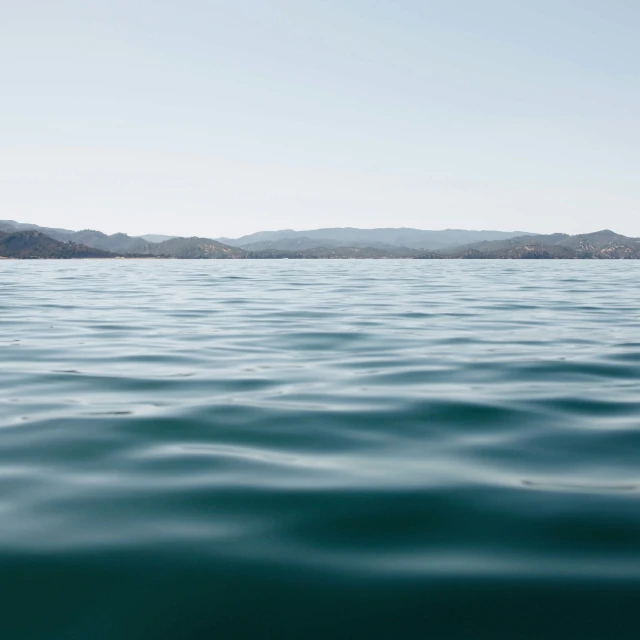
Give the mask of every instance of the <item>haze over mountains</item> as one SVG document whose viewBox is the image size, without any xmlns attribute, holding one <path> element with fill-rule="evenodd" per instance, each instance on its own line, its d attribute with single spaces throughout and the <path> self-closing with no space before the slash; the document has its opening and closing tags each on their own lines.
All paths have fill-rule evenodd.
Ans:
<svg viewBox="0 0 640 640">
<path fill-rule="evenodd" d="M 456 248 L 444 255 L 459 258 L 514 258 L 553 259 L 558 258 L 575 259 L 640 259 L 640 238 L 633 238 L 621 235 L 609 230 L 602 230 L 597 232 L 586 234 L 571 235 L 560 233 L 530 236 L 523 236 L 497 241 L 487 241 Z"/>
<path fill-rule="evenodd" d="M 435 231 L 409 228 L 384 228 L 370 229 L 348 228 L 327 228 L 303 231 L 286 230 L 257 232 L 237 239 L 227 238 L 217 238 L 221 243 L 253 250 L 273 249 L 284 250 L 296 250 L 319 247 L 334 247 L 345 246 L 387 248 L 398 247 L 438 250 L 483 241 L 497 240 L 526 235 L 523 231 L 506 232 L 502 231 L 476 231 L 449 229 Z"/>
<path fill-rule="evenodd" d="M 369 247 L 383 249 L 402 247 L 407 248 L 436 250 L 464 245 L 475 242 L 505 239 L 525 235 L 527 232 L 481 231 L 455 230 L 451 229 L 434 231 L 406 228 L 362 229 L 352 228 L 329 228 L 304 231 L 285 230 L 277 231 L 263 231 L 237 238 L 223 238 L 209 239 L 228 246 L 243 248 L 250 251 L 272 250 L 295 251 L 317 248 L 356 247 Z M 57 240 L 65 242 L 71 241 L 107 251 L 120 252 L 148 252 L 150 243 L 157 244 L 171 240 L 176 236 L 152 234 L 137 237 L 119 233 L 109 235 L 93 230 L 72 231 L 58 228 L 42 227 L 34 224 L 22 223 L 11 220 L 0 220 L 0 231 L 37 230 Z"/>
<path fill-rule="evenodd" d="M 370 258 L 461 259 L 505 258 L 522 259 L 640 259 L 640 239 L 628 237 L 606 230 L 588 234 L 570 235 L 559 233 L 546 235 L 521 232 L 451 230 L 434 231 L 390 228 L 380 229 L 335 228 L 304 231 L 285 230 L 260 232 L 236 239 L 222 238 L 176 237 L 154 234 L 136 237 L 121 233 L 109 235 L 93 230 L 74 231 L 0 219 L 0 257 L 15 258 L 159 257 L 164 258 L 199 259 L 249 258 L 258 259 Z"/>
</svg>

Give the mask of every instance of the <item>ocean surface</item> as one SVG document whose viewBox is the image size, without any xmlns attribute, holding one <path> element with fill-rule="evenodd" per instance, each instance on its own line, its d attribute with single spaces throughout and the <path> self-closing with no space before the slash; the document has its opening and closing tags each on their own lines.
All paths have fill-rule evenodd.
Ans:
<svg viewBox="0 0 640 640">
<path fill-rule="evenodd" d="M 629 261 L 180 261 L 162 260 L 8 261 L 0 261 L 0 637 L 6 640 L 263 638 L 612 639 L 640 637 L 640 263 Z"/>
</svg>

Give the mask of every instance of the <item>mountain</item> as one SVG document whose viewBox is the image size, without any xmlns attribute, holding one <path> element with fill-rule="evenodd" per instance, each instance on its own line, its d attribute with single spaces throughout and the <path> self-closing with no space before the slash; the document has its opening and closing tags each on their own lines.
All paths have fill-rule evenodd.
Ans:
<svg viewBox="0 0 640 640">
<path fill-rule="evenodd" d="M 0 231 L 0 257 L 9 258 L 32 259 L 32 258 L 49 259 L 94 258 L 117 258 L 115 254 L 92 248 L 81 244 L 60 242 L 36 230 L 31 229 L 9 233 Z"/>
<path fill-rule="evenodd" d="M 240 247 L 244 244 L 252 244 L 264 242 L 269 242 L 287 239 L 293 237 L 300 232 L 289 229 L 290 230 L 272 231 L 265 231 L 257 232 L 237 238 L 221 237 L 216 239 L 217 241 L 230 246 L 236 246 Z"/>
<path fill-rule="evenodd" d="M 132 238 L 123 234 L 116 234 L 107 237 L 121 242 L 114 243 L 123 248 L 116 252 L 109 252 L 82 244 L 57 240 L 35 229 L 29 229 L 10 233 L 0 231 L 0 257 L 11 258 L 103 258 L 156 256 L 189 259 L 240 258 L 247 257 L 250 253 L 244 250 L 226 246 L 213 240 L 202 238 L 175 238 L 159 243 L 131 243 Z M 101 242 L 103 234 L 92 231 L 76 232 L 75 237 L 86 237 L 92 242 Z"/>
<path fill-rule="evenodd" d="M 72 240 L 98 249 L 120 253 L 145 253 L 149 243 L 141 238 L 131 237 L 122 233 L 107 235 L 101 232 L 93 230 L 84 230 L 73 233 Z"/>
<path fill-rule="evenodd" d="M 75 257 L 156 257 L 186 259 L 382 259 L 403 258 L 426 259 L 640 259 L 640 238 L 632 238 L 607 230 L 586 234 L 519 234 L 512 232 L 449 230 L 439 231 L 424 231 L 413 229 L 321 229 L 303 232 L 288 230 L 273 232 L 261 232 L 225 243 L 210 238 L 149 236 L 152 240 L 119 233 L 109 235 L 93 230 L 71 231 L 58 228 L 48 228 L 7 220 L 0 220 L 0 257 L 70 258 Z M 414 244 L 440 243 L 457 242 L 464 238 L 479 239 L 483 240 L 438 249 L 408 246 Z M 229 242 L 244 242 L 243 246 L 235 246 Z M 347 243 L 348 238 L 356 238 L 352 244 Z"/>
<path fill-rule="evenodd" d="M 175 238 L 177 236 L 173 236 L 158 234 L 146 234 L 139 237 L 149 242 L 154 243 L 158 243 Z"/>
<path fill-rule="evenodd" d="M 156 244 L 148 243 L 143 252 L 148 255 L 153 255 L 187 259 L 214 259 L 237 258 L 246 257 L 248 251 L 234 247 L 228 246 L 214 240 L 199 237 L 183 238 L 178 237 Z"/>
<path fill-rule="evenodd" d="M 560 233 L 544 235 L 523 236 L 500 241 L 482 242 L 459 247 L 442 254 L 444 258 L 482 258 L 543 259 L 640 259 L 640 238 L 633 238 L 621 235 L 609 230 L 603 230 L 588 234 L 569 235 Z"/>
<path fill-rule="evenodd" d="M 481 241 L 500 240 L 522 235 L 523 232 L 477 231 L 455 230 L 429 231 L 407 228 L 371 229 L 343 228 L 328 228 L 306 231 L 283 230 L 258 232 L 237 239 L 221 238 L 214 240 L 203 238 L 199 241 L 216 242 L 220 245 L 241 248 L 250 251 L 296 251 L 319 248 L 325 249 L 341 247 L 362 248 L 370 247 L 384 250 L 392 254 L 399 248 L 439 250 Z M 140 237 L 119 233 L 110 235 L 91 229 L 75 231 L 7 220 L 0 220 L 0 231 L 36 230 L 62 242 L 70 241 L 106 251 L 121 253 L 156 254 L 153 246 L 181 238 L 150 233 Z M 189 238 L 189 242 L 193 245 L 196 240 Z M 204 248 L 201 255 L 206 255 Z"/>
<path fill-rule="evenodd" d="M 298 251 L 317 248 L 336 248 L 344 245 L 337 241 L 324 238 L 313 239 L 306 236 L 296 236 L 289 238 L 282 238 L 268 241 L 262 241 L 241 245 L 243 249 L 251 251 L 275 250 L 288 251 Z"/>
<path fill-rule="evenodd" d="M 21 223 L 11 220 L 0 220 L 0 231 L 10 233 L 29 230 L 35 230 L 45 234 L 50 237 L 64 242 L 68 241 L 76 232 L 58 228 L 54 228 L 42 227 L 38 225 L 26 223 Z"/>
<path fill-rule="evenodd" d="M 110 235 L 105 234 L 99 231 L 87 229 L 79 231 L 74 231 L 58 228 L 43 227 L 33 224 L 21 223 L 11 220 L 0 220 L 0 231 L 9 232 L 27 230 L 35 230 L 61 242 L 73 242 L 94 248 L 117 253 L 145 253 L 149 241 L 139 237 L 132 237 L 122 233 L 117 233 Z"/>
<path fill-rule="evenodd" d="M 273 249 L 268 249 L 257 251 L 247 252 L 244 257 L 251 259 L 281 259 L 285 258 L 296 259 L 393 259 L 423 257 L 420 251 L 403 247 L 392 248 L 391 250 L 374 247 L 349 247 L 339 246 L 337 247 L 318 247 L 295 251 L 289 251 Z"/>
<path fill-rule="evenodd" d="M 449 229 L 436 231 L 407 228 L 393 228 L 361 229 L 360 228 L 329 228 L 301 231 L 287 230 L 258 232 L 235 239 L 227 238 L 219 238 L 218 240 L 228 245 L 257 250 L 258 248 L 265 249 L 296 250 L 300 248 L 296 243 L 303 239 L 305 244 L 313 243 L 317 246 L 362 246 L 385 248 L 396 247 L 437 250 L 483 241 L 501 240 L 524 235 L 534 235 L 519 231 L 510 232 L 494 231 L 476 231 Z M 271 247 L 263 243 L 274 243 Z"/>
</svg>

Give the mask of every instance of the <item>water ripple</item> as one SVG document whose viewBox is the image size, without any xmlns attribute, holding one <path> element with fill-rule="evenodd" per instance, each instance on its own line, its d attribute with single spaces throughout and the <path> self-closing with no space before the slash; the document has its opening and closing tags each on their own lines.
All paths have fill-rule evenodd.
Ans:
<svg viewBox="0 0 640 640">
<path fill-rule="evenodd" d="M 625 262 L 289 261 L 3 261 L 0 265 L 0 596 L 9 614 L 5 623 L 10 638 L 311 637 L 565 638 L 636 637 L 635 607 L 640 589 L 640 342 L 640 265 Z M 29 614 L 29 603 L 41 601 L 37 617 Z"/>
</svg>

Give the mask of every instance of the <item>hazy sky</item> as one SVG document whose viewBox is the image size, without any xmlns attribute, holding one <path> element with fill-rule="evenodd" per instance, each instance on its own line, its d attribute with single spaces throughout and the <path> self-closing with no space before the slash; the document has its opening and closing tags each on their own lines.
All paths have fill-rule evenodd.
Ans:
<svg viewBox="0 0 640 640">
<path fill-rule="evenodd" d="M 428 229 L 455 228 L 580 232 L 606 228 L 640 236 L 640 2 L 636 0 L 231 0 L 0 0 L 0 217 L 61 227 L 220 236 L 283 228 L 411 226 Z"/>
</svg>

